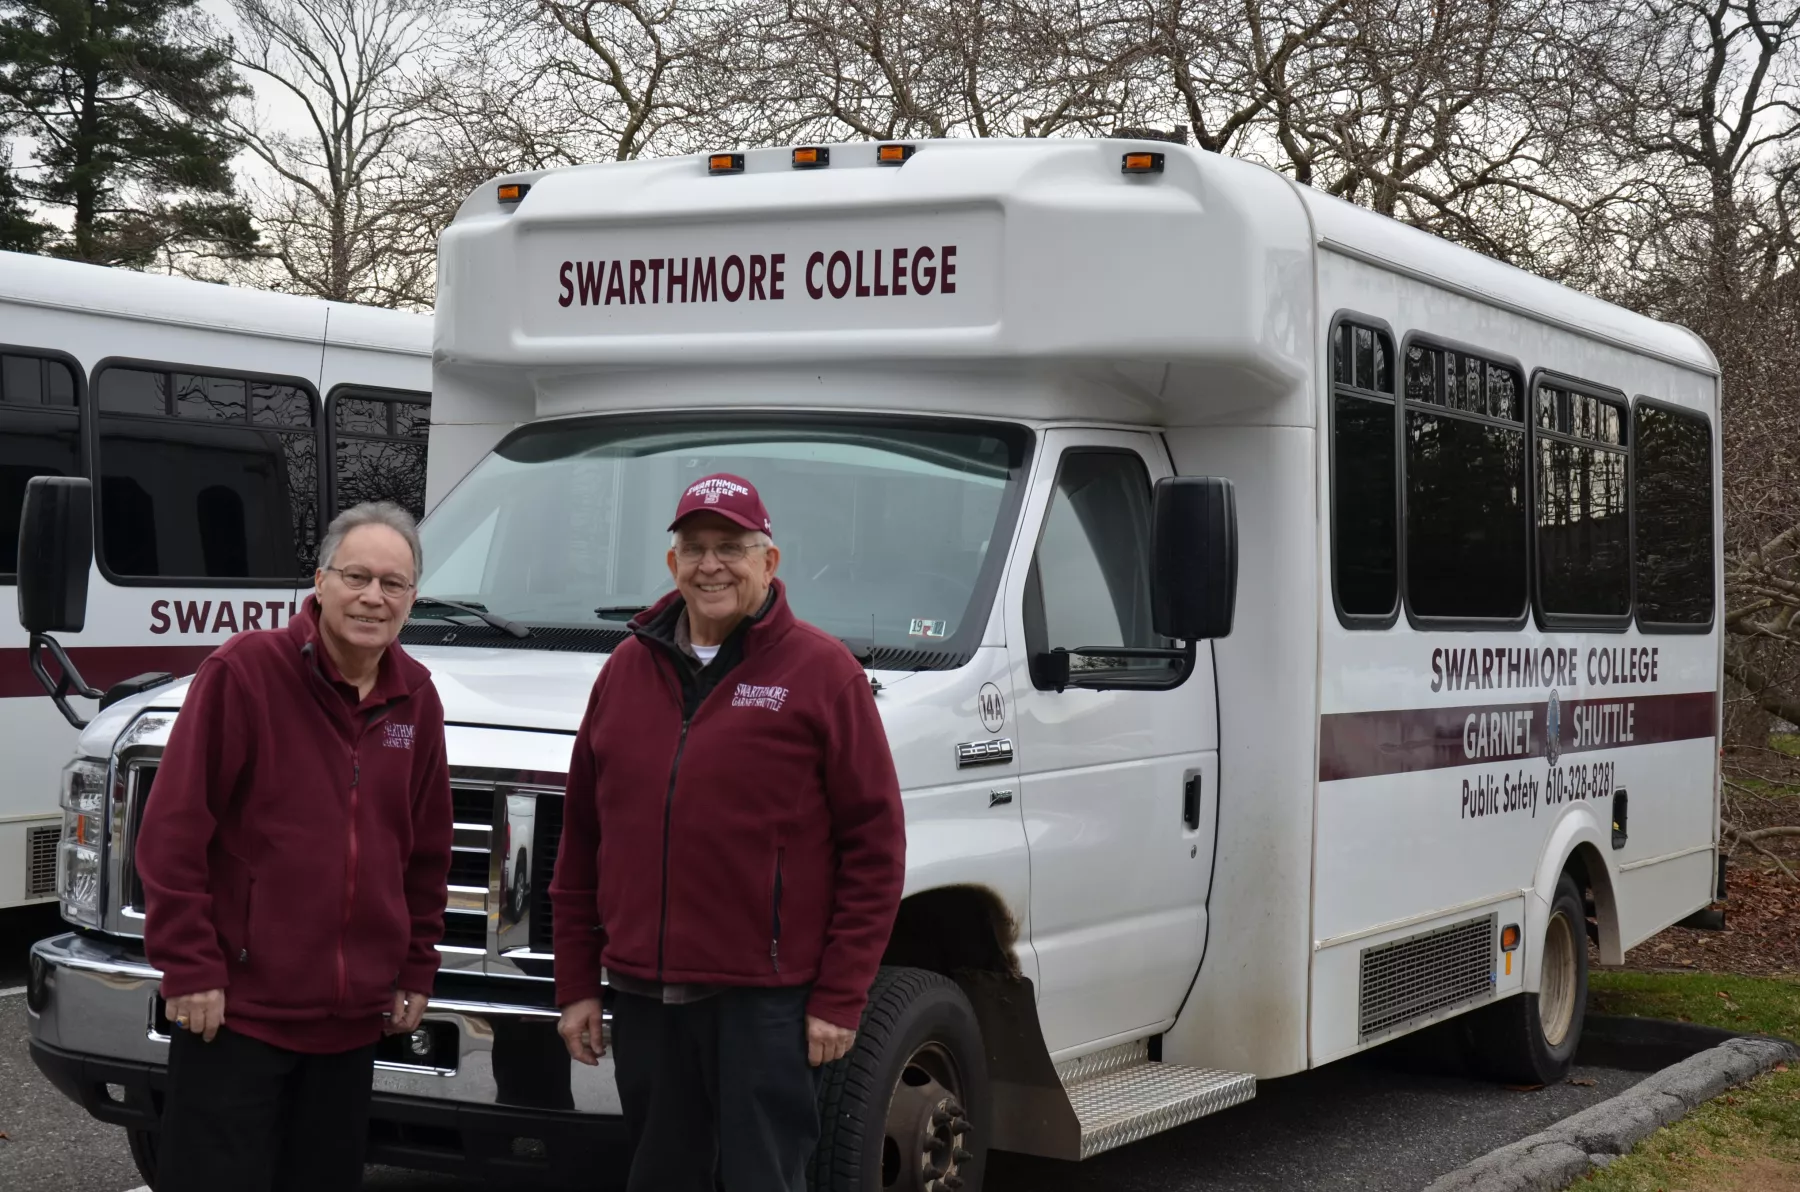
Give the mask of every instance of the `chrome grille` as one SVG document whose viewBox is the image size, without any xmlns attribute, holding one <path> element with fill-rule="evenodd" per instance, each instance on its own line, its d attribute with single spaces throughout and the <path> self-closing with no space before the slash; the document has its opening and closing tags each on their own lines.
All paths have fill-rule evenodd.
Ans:
<svg viewBox="0 0 1800 1192">
<path fill-rule="evenodd" d="M 1497 916 L 1493 913 L 1362 950 L 1360 957 L 1359 1040 L 1363 1042 L 1490 996 L 1495 986 L 1495 959 L 1497 944 Z"/>
<path fill-rule="evenodd" d="M 550 896 L 550 886 L 563 826 L 564 796 L 544 794 L 537 797 L 531 888 L 530 941 L 533 952 L 548 954 L 553 950 L 553 911 Z"/>
<path fill-rule="evenodd" d="M 486 951 L 488 940 L 488 909 L 491 869 L 493 857 L 495 795 L 491 789 L 453 786 L 451 791 L 454 823 L 453 848 L 448 880 L 448 901 L 443 946 Z"/>
<path fill-rule="evenodd" d="M 56 893 L 57 852 L 61 837 L 61 828 L 57 824 L 28 828 L 26 843 L 27 860 L 25 899 L 49 897 Z"/>
<path fill-rule="evenodd" d="M 141 915 L 146 901 L 142 882 L 135 865 L 135 849 L 145 810 L 158 769 L 157 765 L 140 765 L 127 768 L 128 799 L 128 815 L 126 833 L 122 851 L 121 875 L 127 892 L 126 909 Z"/>
</svg>

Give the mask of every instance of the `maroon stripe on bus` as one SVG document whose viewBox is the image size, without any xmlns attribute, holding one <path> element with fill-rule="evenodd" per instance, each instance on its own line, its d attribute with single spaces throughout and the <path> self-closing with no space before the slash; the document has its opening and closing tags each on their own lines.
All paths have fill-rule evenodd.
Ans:
<svg viewBox="0 0 1800 1192">
<path fill-rule="evenodd" d="M 103 691 L 114 683 L 146 673 L 165 672 L 179 677 L 191 674 L 216 646 L 147 645 L 138 646 L 71 647 L 64 645 L 76 667 L 89 685 Z M 29 649 L 23 647 L 0 648 L 0 698 L 48 697 L 29 666 Z M 44 659 L 46 667 L 55 678 L 56 665 L 46 653 Z"/>
<path fill-rule="evenodd" d="M 1329 781 L 1492 763 L 1508 763 L 1546 757 L 1545 736 L 1547 701 L 1329 714 L 1321 716 L 1319 779 Z M 1717 734 L 1717 696 L 1713 691 L 1562 701 L 1559 706 L 1559 755 L 1712 737 Z M 1473 715 L 1477 734 L 1483 724 L 1500 730 L 1475 757 L 1470 757 L 1464 740 Z M 1598 738 L 1577 743 L 1577 721 L 1599 728 Z M 1630 740 L 1618 739 L 1624 728 L 1621 709 L 1629 707 Z M 1523 738 L 1530 743 L 1525 749 L 1517 747 Z"/>
</svg>

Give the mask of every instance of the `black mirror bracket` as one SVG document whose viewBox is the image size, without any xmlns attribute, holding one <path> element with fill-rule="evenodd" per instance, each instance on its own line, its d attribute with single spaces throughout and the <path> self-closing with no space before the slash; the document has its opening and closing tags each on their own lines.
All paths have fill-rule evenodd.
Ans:
<svg viewBox="0 0 1800 1192">
<path fill-rule="evenodd" d="M 85 728 L 89 722 L 78 715 L 68 701 L 71 694 L 88 699 L 101 700 L 105 693 L 90 687 L 83 678 L 61 644 L 46 633 L 32 633 L 29 644 L 29 663 L 33 672 L 44 689 L 70 724 L 79 729 Z M 46 651 L 59 668 L 59 677 L 52 678 L 44 662 L 43 655 Z"/>
<path fill-rule="evenodd" d="M 1188 641 L 1178 648 L 1104 647 L 1055 648 L 1036 657 L 1039 681 L 1059 694 L 1070 686 L 1093 690 L 1169 690 L 1178 687 L 1192 674 L 1197 657 L 1197 641 Z M 1071 660 L 1076 657 L 1165 660 L 1181 662 L 1181 668 L 1171 676 L 1140 680 L 1098 679 L 1090 681 L 1075 681 Z"/>
</svg>

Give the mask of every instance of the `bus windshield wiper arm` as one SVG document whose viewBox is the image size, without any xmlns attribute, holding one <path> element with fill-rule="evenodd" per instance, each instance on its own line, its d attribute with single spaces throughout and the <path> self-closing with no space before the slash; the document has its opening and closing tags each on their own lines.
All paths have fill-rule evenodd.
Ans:
<svg viewBox="0 0 1800 1192">
<path fill-rule="evenodd" d="M 532 631 L 524 626 L 474 605 L 462 603 L 438 597 L 421 595 L 414 600 L 413 613 L 418 614 L 421 605 L 441 607 L 478 618 L 490 626 L 519 639 L 533 637 Z M 449 619 L 446 614 L 426 612 L 426 616 L 435 616 L 441 619 Z"/>
<path fill-rule="evenodd" d="M 603 620 L 629 622 L 648 609 L 650 605 L 624 605 L 620 606 L 602 606 L 594 610 L 596 617 Z"/>
</svg>

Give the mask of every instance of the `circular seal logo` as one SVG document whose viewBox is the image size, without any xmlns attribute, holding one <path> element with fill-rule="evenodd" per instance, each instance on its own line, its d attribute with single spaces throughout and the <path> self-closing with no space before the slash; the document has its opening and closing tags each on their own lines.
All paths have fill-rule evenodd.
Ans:
<svg viewBox="0 0 1800 1192">
<path fill-rule="evenodd" d="M 999 688 L 992 682 L 982 684 L 978 696 L 978 710 L 984 729 L 990 733 L 998 733 L 1005 723 L 1005 707 L 1004 698 Z"/>
<path fill-rule="evenodd" d="M 1558 694 L 1553 690 L 1548 697 L 1545 716 L 1545 756 L 1549 765 L 1555 766 L 1559 760 L 1561 747 L 1560 736 L 1560 704 Z"/>
</svg>

